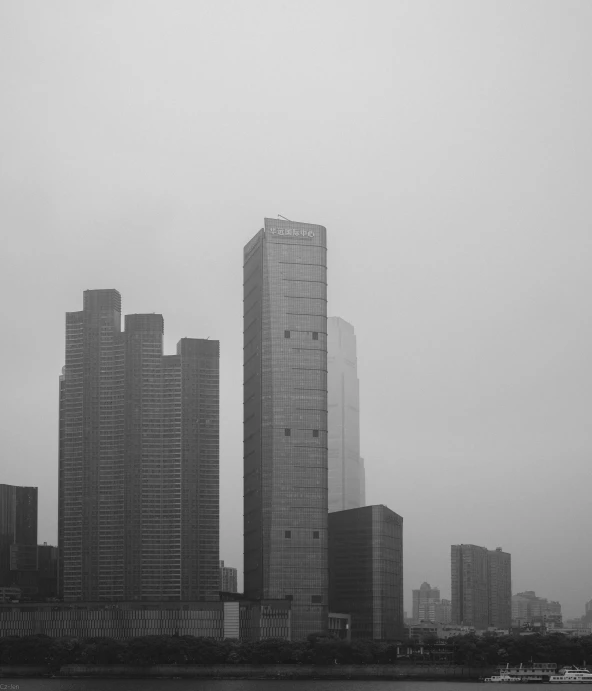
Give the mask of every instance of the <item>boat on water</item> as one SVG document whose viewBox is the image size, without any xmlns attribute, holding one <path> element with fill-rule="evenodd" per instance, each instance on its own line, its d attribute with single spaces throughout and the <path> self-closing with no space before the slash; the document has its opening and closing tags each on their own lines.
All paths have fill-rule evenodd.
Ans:
<svg viewBox="0 0 592 691">
<path fill-rule="evenodd" d="M 549 663 L 531 662 L 526 664 L 514 665 L 507 664 L 497 668 L 498 676 L 490 677 L 486 681 L 495 679 L 495 683 L 501 683 L 499 677 L 504 676 L 504 683 L 541 683 L 548 682 L 552 676 L 557 674 L 557 663 Z"/>
<path fill-rule="evenodd" d="M 521 681 L 520 677 L 516 676 L 512 676 L 504 673 L 500 673 L 499 675 L 495 675 L 491 677 L 484 678 L 483 681 L 487 683 L 516 683 L 516 682 L 520 683 Z"/>
<path fill-rule="evenodd" d="M 588 670 L 584 668 L 579 668 L 574 666 L 574 667 L 564 669 L 562 674 L 554 675 L 550 677 L 549 682 L 554 683 L 569 684 L 573 683 L 578 684 L 592 684 L 592 673 Z"/>
</svg>

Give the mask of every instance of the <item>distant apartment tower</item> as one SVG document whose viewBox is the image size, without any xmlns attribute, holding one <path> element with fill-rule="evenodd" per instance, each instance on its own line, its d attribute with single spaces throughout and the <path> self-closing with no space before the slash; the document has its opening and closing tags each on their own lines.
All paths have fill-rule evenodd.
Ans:
<svg viewBox="0 0 592 691">
<path fill-rule="evenodd" d="M 224 565 L 224 560 L 220 560 L 220 591 L 232 593 L 237 593 L 237 568 L 228 567 Z"/>
<path fill-rule="evenodd" d="M 403 518 L 384 505 L 376 505 L 329 513 L 329 604 L 331 612 L 342 612 L 351 614 L 351 637 L 379 640 L 390 640 L 403 634 Z"/>
<path fill-rule="evenodd" d="M 336 511 L 365 506 L 365 488 L 364 463 L 360 455 L 359 384 L 357 373 L 357 362 L 356 339 L 353 326 L 339 317 L 330 317 L 327 322 L 328 338 L 328 421 L 329 428 L 328 441 L 329 511 Z"/>
<path fill-rule="evenodd" d="M 323 226 L 265 218 L 264 226 L 244 248 L 244 529 L 245 595 L 251 599 L 290 599 L 292 604 L 292 635 L 294 639 L 304 638 L 310 633 L 328 629 L 327 513 L 327 265 L 326 230 Z"/>
<path fill-rule="evenodd" d="M 432 589 L 429 583 L 423 582 L 419 589 L 412 590 L 412 603 L 413 607 L 412 612 L 413 620 L 417 622 L 422 621 L 436 622 L 436 605 L 440 603 L 440 592 L 438 588 Z"/>
<path fill-rule="evenodd" d="M 26 487 L 0 484 L 0 587 L 14 586 L 19 588 L 25 593 L 36 593 L 38 491 L 37 487 Z"/>
<path fill-rule="evenodd" d="M 115 290 L 85 290 L 83 310 L 66 314 L 66 362 L 60 381 L 59 509 L 58 513 L 59 583 L 64 600 L 180 600 L 217 599 L 219 580 L 219 342 L 186 338 L 178 342 L 176 355 L 163 356 L 163 317 L 158 314 L 136 314 L 125 317 L 125 332 L 121 331 L 121 295 Z"/>
<path fill-rule="evenodd" d="M 452 621 L 451 622 L 483 630 L 491 626 L 502 629 L 509 629 L 511 624 L 511 555 L 499 548 L 493 550 L 473 545 L 452 545 L 451 550 Z"/>
</svg>

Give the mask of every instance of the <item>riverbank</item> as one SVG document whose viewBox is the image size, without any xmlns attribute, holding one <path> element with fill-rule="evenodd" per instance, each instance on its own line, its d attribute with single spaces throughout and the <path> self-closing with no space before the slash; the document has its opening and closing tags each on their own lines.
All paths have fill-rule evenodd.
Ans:
<svg viewBox="0 0 592 691">
<path fill-rule="evenodd" d="M 7 665 L 0 666 L 0 677 L 36 677 L 53 676 L 62 678 L 183 678 L 220 679 L 272 679 L 301 680 L 314 679 L 339 680 L 410 680 L 425 681 L 436 680 L 475 681 L 480 678 L 494 674 L 496 669 L 458 666 L 434 665 L 326 665 L 321 666 L 305 665 L 245 665 L 237 664 L 215 665 L 165 665 L 143 666 L 121 665 L 93 665 L 69 664 L 61 667 L 57 673 L 43 666 Z"/>
</svg>

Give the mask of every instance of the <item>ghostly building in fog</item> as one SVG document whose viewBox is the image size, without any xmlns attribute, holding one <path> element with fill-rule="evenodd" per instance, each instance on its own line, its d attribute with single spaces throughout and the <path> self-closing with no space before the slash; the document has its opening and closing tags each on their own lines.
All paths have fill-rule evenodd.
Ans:
<svg viewBox="0 0 592 691">
<path fill-rule="evenodd" d="M 297 639 L 328 628 L 327 506 L 327 265 L 326 230 L 322 226 L 265 218 L 264 226 L 244 248 L 244 519 L 245 597 L 252 599 L 289 599 L 292 607 L 292 638 Z"/>
<path fill-rule="evenodd" d="M 357 370 L 356 338 L 353 326 L 339 317 L 332 317 L 327 320 L 328 330 L 328 453 L 329 491 L 328 507 L 330 512 L 357 508 L 365 505 L 365 487 L 364 464 L 360 456 L 359 389 Z"/>
<path fill-rule="evenodd" d="M 432 589 L 429 583 L 423 582 L 419 589 L 412 589 L 412 617 L 414 622 L 425 621 L 436 622 L 436 608 L 440 603 L 440 591 L 437 587 Z"/>
<path fill-rule="evenodd" d="M 60 381 L 59 507 L 58 519 L 59 560 L 59 587 L 64 600 L 177 600 L 218 599 L 219 584 L 219 341 L 184 338 L 179 341 L 176 355 L 163 356 L 163 316 L 158 314 L 136 314 L 125 317 L 125 332 L 121 332 L 121 297 L 117 290 L 85 290 L 82 311 L 66 313 L 66 362 Z"/>
</svg>

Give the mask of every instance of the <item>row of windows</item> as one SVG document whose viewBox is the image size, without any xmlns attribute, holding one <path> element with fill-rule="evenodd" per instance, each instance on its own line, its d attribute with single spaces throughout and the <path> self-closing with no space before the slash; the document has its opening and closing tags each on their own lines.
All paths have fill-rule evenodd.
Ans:
<svg viewBox="0 0 592 691">
<path fill-rule="evenodd" d="M 287 529 L 284 533 L 285 539 L 291 539 L 292 535 L 292 531 Z M 313 539 L 320 539 L 320 531 L 313 531 L 312 534 Z"/>
<path fill-rule="evenodd" d="M 322 603 L 322 596 L 320 595 L 312 595 L 311 598 L 311 603 Z M 285 596 L 285 599 L 289 601 L 293 601 L 293 595 L 290 594 Z"/>
<path fill-rule="evenodd" d="M 319 429 L 313 429 L 312 432 L 312 436 L 315 437 L 319 437 Z M 291 428 L 285 428 L 284 430 L 285 436 L 291 436 Z"/>
<path fill-rule="evenodd" d="M 318 340 L 319 338 L 319 332 L 313 331 L 312 334 L 312 340 Z M 289 339 L 290 337 L 291 339 L 291 331 L 289 330 L 285 330 L 284 333 L 284 337 Z"/>
</svg>

